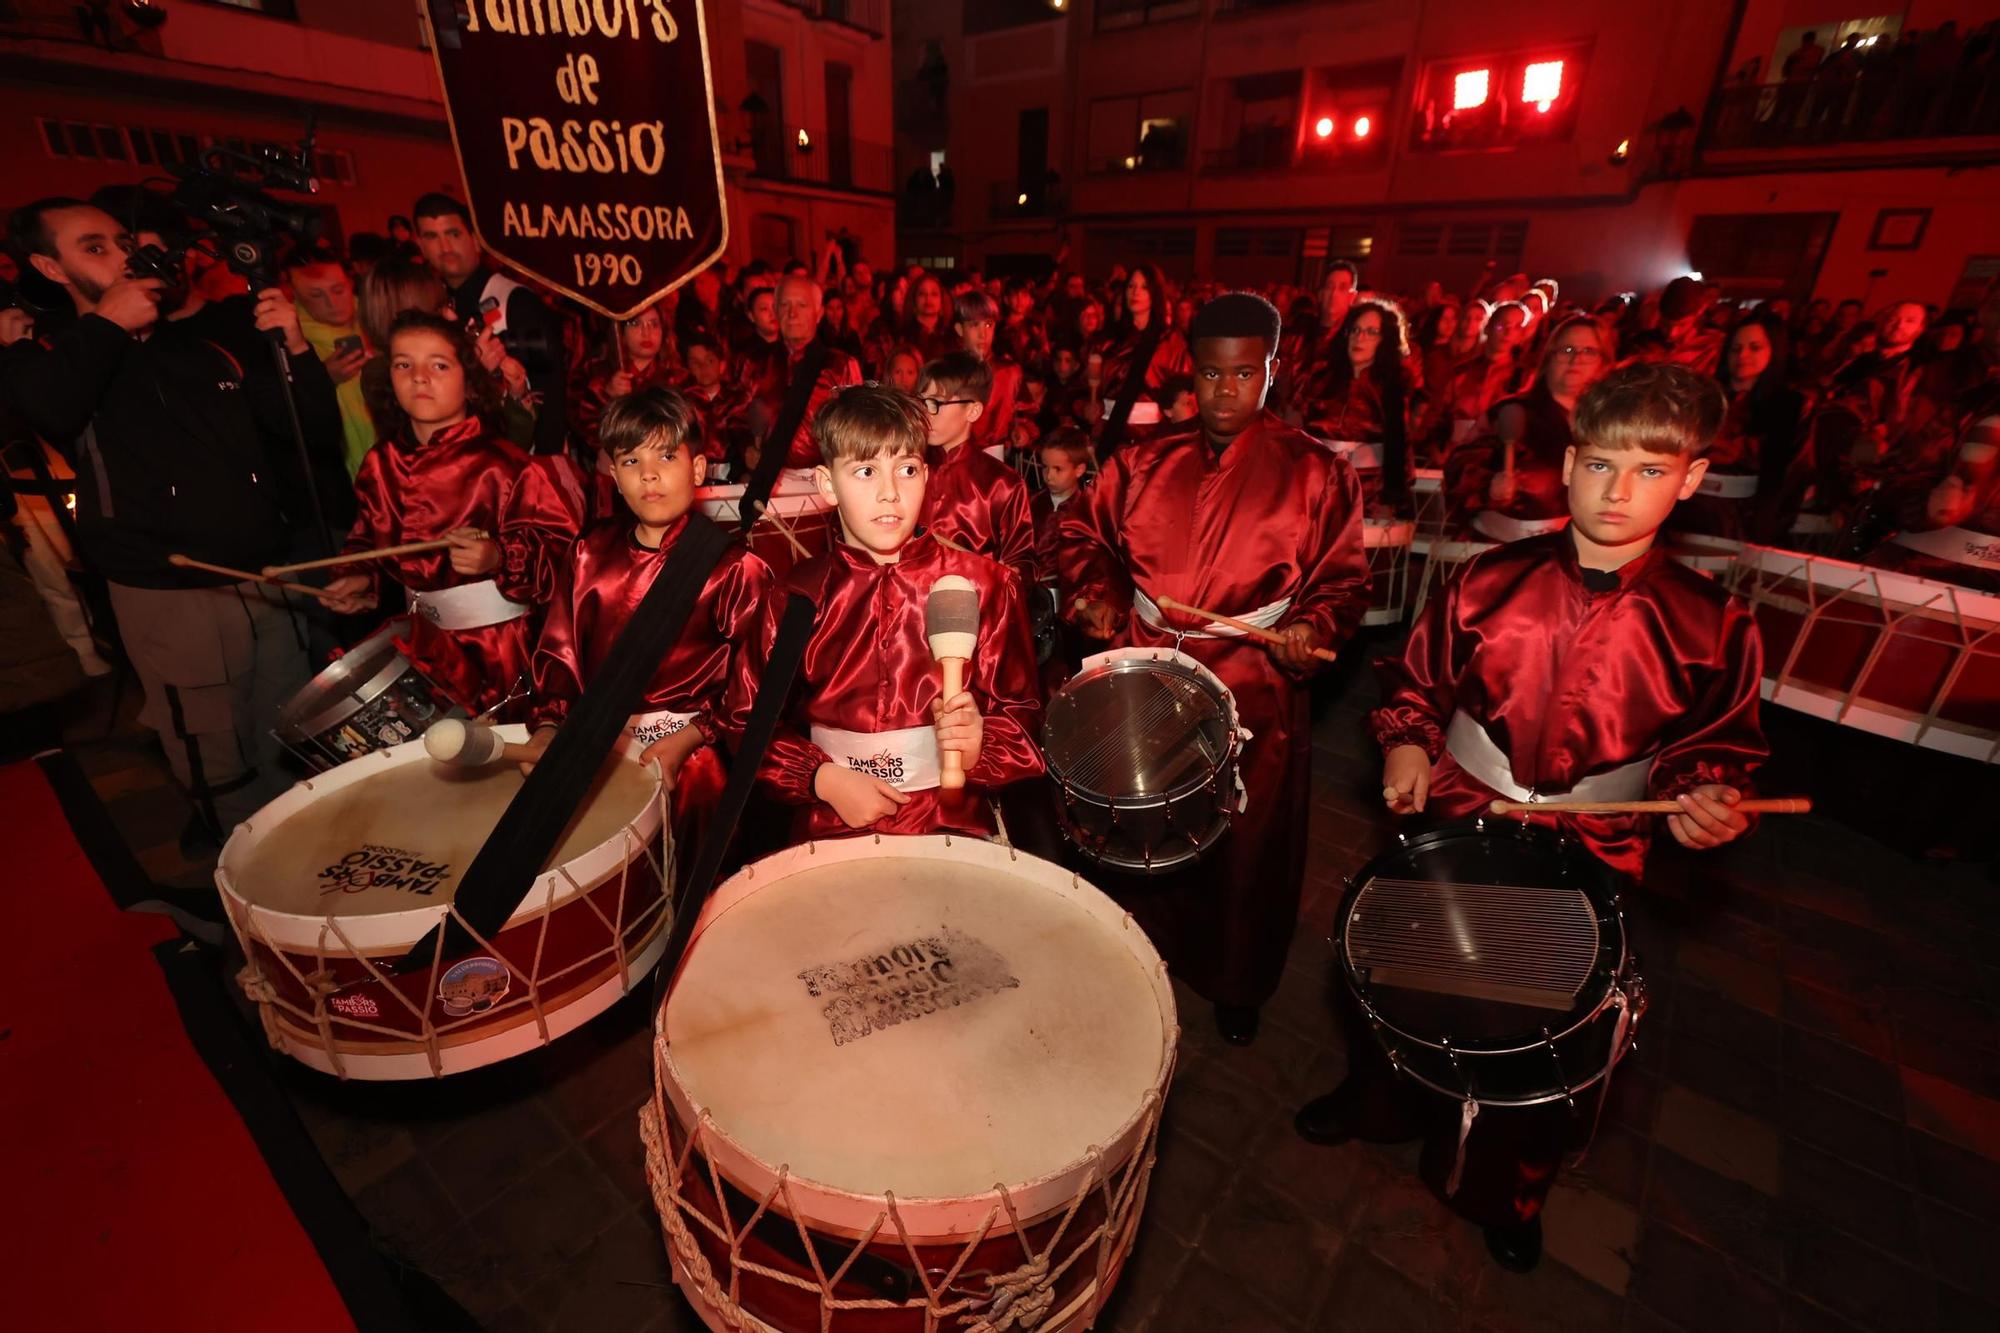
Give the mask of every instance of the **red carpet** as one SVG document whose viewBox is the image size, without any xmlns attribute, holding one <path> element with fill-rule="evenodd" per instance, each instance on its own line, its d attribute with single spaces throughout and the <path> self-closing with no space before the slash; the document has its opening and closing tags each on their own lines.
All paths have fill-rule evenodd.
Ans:
<svg viewBox="0 0 2000 1333">
<path fill-rule="evenodd" d="M 6 811 L 10 865 L 4 878 L 8 925 L 0 958 L 0 1180 L 7 1182 L 9 1325 L 21 1329 L 351 1330 L 356 1323 L 241 1119 L 191 1044 L 151 947 L 177 934 L 166 917 L 118 910 L 72 833 L 53 790 L 35 763 L 0 767 L 0 810 Z"/>
</svg>

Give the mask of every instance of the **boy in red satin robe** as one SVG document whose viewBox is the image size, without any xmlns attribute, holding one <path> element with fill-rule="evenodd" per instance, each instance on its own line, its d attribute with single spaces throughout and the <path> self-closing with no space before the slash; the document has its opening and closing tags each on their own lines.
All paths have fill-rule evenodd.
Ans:
<svg viewBox="0 0 2000 1333">
<path fill-rule="evenodd" d="M 503 504 L 529 457 L 488 425 L 499 406 L 498 388 L 481 368 L 469 337 L 458 323 L 418 311 L 404 311 L 391 326 L 385 383 L 373 379 L 368 398 L 381 438 L 364 459 L 355 479 L 357 515 L 342 554 L 422 541 L 448 540 L 451 548 L 341 566 L 327 585 L 326 605 L 336 613 L 355 613 L 376 607 L 383 576 L 404 586 L 411 615 L 405 648 L 410 660 L 468 709 L 481 713 L 525 692 L 532 642 L 531 607 L 506 597 L 492 575 L 501 565 L 501 550 L 491 534 L 499 527 Z"/>
<path fill-rule="evenodd" d="M 992 559 L 944 547 L 918 526 L 925 501 L 928 414 L 913 398 L 883 386 L 864 385 L 839 392 L 815 418 L 811 428 L 824 460 L 816 474 L 823 494 L 838 510 L 841 540 L 831 552 L 794 567 L 785 584 L 812 597 L 818 611 L 793 694 L 759 772 L 763 783 L 779 800 L 802 808 L 798 840 L 858 834 L 994 833 L 989 797 L 997 789 L 1044 772 L 1035 740 L 1041 721 L 1033 652 L 1018 580 Z M 925 630 L 926 603 L 933 583 L 948 573 L 968 578 L 979 594 L 979 628 L 963 691 L 946 700 Z M 728 730 L 741 734 L 786 598 L 767 597 L 760 629 L 738 660 L 728 700 Z M 960 789 L 939 786 L 942 754 L 956 753 L 966 778 Z"/>
<path fill-rule="evenodd" d="M 963 351 L 985 363 L 990 371 L 989 384 L 983 398 L 983 410 L 972 422 L 972 441 L 981 451 L 997 445 L 1003 449 L 1009 444 L 1023 374 L 1021 365 L 1005 355 L 995 355 L 994 342 L 999 312 L 996 302 L 986 292 L 975 289 L 958 295 L 954 304 L 955 321 L 953 327 Z"/>
<path fill-rule="evenodd" d="M 1265 408 L 1281 332 L 1280 314 L 1260 296 L 1231 292 L 1204 305 L 1191 324 L 1199 428 L 1126 445 L 1104 464 L 1094 485 L 1060 509 L 1061 604 L 1089 636 L 1122 646 L 1179 647 L 1213 671 L 1233 693 L 1241 722 L 1251 733 L 1239 766 L 1248 801 L 1221 843 L 1190 869 L 1152 877 L 1127 896 L 1171 966 L 1216 1006 L 1217 1025 L 1234 1045 L 1254 1040 L 1259 1010 L 1278 985 L 1297 918 L 1305 868 L 1310 762 L 1307 679 L 1321 664 L 1313 649 L 1338 647 L 1362 620 L 1368 585 L 1360 486 L 1350 465 L 1314 438 L 1286 426 Z M 1267 646 L 1225 626 L 1160 608 L 1164 596 L 1275 630 L 1283 646 Z"/>
<path fill-rule="evenodd" d="M 597 440 L 608 457 L 627 520 L 598 522 L 585 531 L 561 566 L 534 658 L 536 729 L 530 741 L 539 756 L 603 662 L 684 533 L 707 465 L 699 447 L 699 417 L 679 392 L 654 386 L 612 401 L 602 416 Z M 733 655 L 755 630 L 761 604 L 770 594 L 775 579 L 762 560 L 742 546 L 731 546 L 711 571 L 680 637 L 656 668 L 638 709 L 628 721 L 623 746 L 642 762 L 658 760 L 671 801 L 678 864 L 691 866 L 698 838 L 718 803 L 727 773 L 718 750 L 719 720 Z"/>
<path fill-rule="evenodd" d="M 976 431 L 991 391 L 991 367 L 967 351 L 935 359 L 925 367 L 917 398 L 928 414 L 927 478 L 923 521 L 928 530 L 975 552 L 995 559 L 1020 578 L 1022 595 L 1035 585 L 1035 530 L 1029 493 L 1018 473 L 980 448 Z"/>
<path fill-rule="evenodd" d="M 1516 541 L 1474 558 L 1427 608 L 1400 659 L 1383 661 L 1384 704 L 1370 719 L 1385 756 L 1383 792 L 1390 811 L 1463 821 L 1486 813 L 1492 799 L 1675 800 L 1681 809 L 1663 820 L 1674 839 L 1691 848 L 1712 848 L 1743 835 L 1751 821 L 1734 807 L 1767 751 L 1758 721 L 1761 645 L 1750 612 L 1714 582 L 1670 559 L 1654 539 L 1675 504 L 1695 494 L 1707 468 L 1699 455 L 1720 425 L 1724 405 L 1714 380 L 1673 365 L 1633 365 L 1598 382 L 1578 402 L 1563 470 L 1571 521 L 1568 529 Z M 1580 1115 L 1563 1108 L 1484 1107 L 1466 1138 L 1449 1102 L 1445 1149 L 1426 1152 L 1425 1174 L 1460 1213 L 1484 1227 L 1491 1252 L 1504 1267 L 1526 1272 L 1540 1256 L 1540 1208 L 1580 1125 L 1587 1127 L 1602 1083 L 1577 1095 Z M 1302 1108 L 1296 1127 L 1315 1143 L 1417 1137 L 1443 1099 L 1416 1097 L 1393 1080 L 1375 1043 L 1359 1033 L 1349 1042 L 1350 1075 L 1339 1090 Z M 1642 871 L 1654 816 L 1537 814 L 1635 881 Z M 1465 1183 L 1454 1191 L 1438 1179 L 1457 1157 Z"/>
</svg>

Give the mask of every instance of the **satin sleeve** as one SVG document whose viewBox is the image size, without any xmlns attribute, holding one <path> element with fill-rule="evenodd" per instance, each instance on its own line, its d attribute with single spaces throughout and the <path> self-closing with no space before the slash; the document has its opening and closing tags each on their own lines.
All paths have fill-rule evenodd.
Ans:
<svg viewBox="0 0 2000 1333">
<path fill-rule="evenodd" d="M 1379 659 L 1377 669 L 1384 704 L 1370 714 L 1370 728 L 1384 754 L 1401 745 L 1419 745 L 1434 765 L 1444 752 L 1445 728 L 1455 708 L 1455 625 L 1461 580 L 1454 579 L 1430 599 L 1414 625 L 1401 657 Z"/>
<path fill-rule="evenodd" d="M 998 578 L 998 590 L 990 608 L 983 607 L 977 647 L 968 684 L 981 706 L 983 729 L 979 759 L 966 774 L 967 785 L 990 790 L 1044 773 L 1045 766 L 1037 740 L 1041 722 L 1040 692 L 1029 618 L 1025 609 L 1023 587 L 1015 578 Z"/>
<path fill-rule="evenodd" d="M 778 585 L 760 600 L 734 653 L 721 713 L 714 724 L 734 749 L 740 745 L 791 590 Z M 832 760 L 798 724 L 800 682 L 795 681 L 791 693 L 779 715 L 769 744 L 758 766 L 758 781 L 774 798 L 790 804 L 806 805 L 818 801 L 812 785 L 819 767 Z"/>
<path fill-rule="evenodd" d="M 575 541 L 585 525 L 588 499 L 573 487 L 575 478 L 561 474 L 560 469 L 573 466 L 564 458 L 544 456 L 531 461 L 516 478 L 504 502 L 497 538 L 501 551 L 501 565 L 495 576 L 502 593 L 512 601 L 548 606 L 557 595 L 558 579 L 568 566 Z"/>
<path fill-rule="evenodd" d="M 1024 483 L 1000 488 L 994 498 L 993 521 L 998 561 L 1021 580 L 1021 589 L 1033 587 L 1037 581 L 1036 536 L 1031 494 Z"/>
<path fill-rule="evenodd" d="M 1657 798 L 1672 798 L 1705 783 L 1727 784 L 1749 793 L 1752 776 L 1770 754 L 1759 720 L 1762 648 L 1758 626 L 1743 604 L 1733 600 L 1726 611 L 1715 663 L 1708 671 L 1700 696 L 1686 712 L 1686 727 L 1661 749 L 1652 767 L 1649 785 Z"/>
<path fill-rule="evenodd" d="M 1114 455 L 1091 486 L 1084 488 L 1058 511 L 1056 544 L 1057 570 L 1065 617 L 1077 619 L 1074 607 L 1079 600 L 1106 602 L 1122 616 L 1130 614 L 1133 587 L 1128 573 L 1120 521 L 1124 493 L 1129 483 L 1126 454 Z"/>
<path fill-rule="evenodd" d="M 1304 623 L 1312 627 L 1323 646 L 1335 647 L 1347 640 L 1360 624 L 1366 608 L 1369 576 L 1363 533 L 1361 488 L 1354 469 L 1336 459 L 1313 507 L 1303 548 L 1299 553 L 1299 587 L 1286 623 Z"/>
<path fill-rule="evenodd" d="M 389 496 L 381 459 L 384 449 L 376 448 L 365 456 L 355 478 L 356 517 L 341 548 L 341 554 L 365 551 L 396 544 L 400 527 L 397 509 Z M 360 573 L 368 579 L 368 594 L 379 597 L 381 589 L 381 561 L 371 561 L 336 567 L 332 572 L 334 578 Z"/>
<path fill-rule="evenodd" d="M 531 715 L 531 726 L 561 725 L 569 710 L 582 691 L 580 651 L 576 634 L 574 583 L 575 559 L 562 562 L 553 573 L 546 615 L 532 661 L 535 699 Z"/>
</svg>

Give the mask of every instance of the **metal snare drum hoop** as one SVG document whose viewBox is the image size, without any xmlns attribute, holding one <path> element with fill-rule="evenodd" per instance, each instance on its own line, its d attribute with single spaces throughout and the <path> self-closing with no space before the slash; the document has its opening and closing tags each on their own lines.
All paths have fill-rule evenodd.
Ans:
<svg viewBox="0 0 2000 1333">
<path fill-rule="evenodd" d="M 405 621 L 398 616 L 322 669 L 281 708 L 272 733 L 282 744 L 317 770 L 341 763 L 340 752 L 320 740 L 391 691 L 407 675 L 414 673 L 435 695 L 435 715 L 423 720 L 427 723 L 463 713 L 440 688 L 413 665 L 395 644 L 396 635 L 405 628 Z"/>
<path fill-rule="evenodd" d="M 1631 1000 L 1630 1026 L 1644 1009 L 1644 987 L 1634 968 L 1618 901 L 1609 871 L 1576 844 L 1546 829 L 1518 821 L 1481 820 L 1405 837 L 1356 873 L 1338 912 L 1334 944 L 1343 978 L 1398 1071 L 1442 1096 L 1492 1105 L 1528 1106 L 1572 1098 L 1601 1079 L 1621 1052 L 1611 1051 L 1611 1060 L 1593 1057 L 1573 1079 L 1563 1054 L 1579 1045 L 1592 1045 L 1592 1031 L 1608 1021 L 1622 994 Z M 1372 883 L 1392 877 L 1393 870 L 1454 847 L 1470 849 L 1465 859 L 1476 860 L 1490 848 L 1503 848 L 1516 858 L 1541 859 L 1548 873 L 1545 883 L 1519 883 L 1520 889 L 1566 887 L 1583 894 L 1595 926 L 1595 946 L 1574 1005 L 1538 1030 L 1461 1039 L 1450 1033 L 1417 1029 L 1373 992 L 1368 965 L 1354 960 L 1352 944 L 1354 913 Z M 1482 1092 L 1474 1070 L 1540 1062 L 1544 1052 L 1553 1062 L 1552 1088 L 1513 1096 Z M 1436 1076 L 1447 1068 L 1459 1081 L 1456 1087 Z"/>
</svg>

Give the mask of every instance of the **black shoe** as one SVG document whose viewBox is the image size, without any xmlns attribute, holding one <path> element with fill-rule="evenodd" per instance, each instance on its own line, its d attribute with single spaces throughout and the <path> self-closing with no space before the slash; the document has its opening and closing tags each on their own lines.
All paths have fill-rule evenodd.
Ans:
<svg viewBox="0 0 2000 1333">
<path fill-rule="evenodd" d="M 1215 1005 L 1215 1019 L 1218 1030 L 1224 1041 L 1230 1045 L 1242 1047 L 1251 1045 L 1257 1036 L 1261 1010 L 1255 1006 L 1226 1005 L 1219 1003 Z"/>
<path fill-rule="evenodd" d="M 1298 1111 L 1294 1118 L 1294 1130 L 1303 1138 L 1312 1143 L 1324 1146 L 1336 1146 L 1349 1141 L 1355 1136 L 1346 1116 L 1346 1099 L 1337 1091 L 1314 1099 Z"/>
<path fill-rule="evenodd" d="M 1526 1222 L 1482 1228 L 1489 1252 L 1502 1269 L 1525 1275 L 1537 1266 L 1542 1252 L 1542 1228 L 1540 1218 L 1536 1217 Z"/>
</svg>

